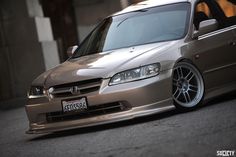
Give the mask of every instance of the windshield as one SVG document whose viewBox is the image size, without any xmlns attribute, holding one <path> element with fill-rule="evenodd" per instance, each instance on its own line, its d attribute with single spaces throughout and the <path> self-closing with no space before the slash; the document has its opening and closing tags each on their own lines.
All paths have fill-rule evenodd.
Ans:
<svg viewBox="0 0 236 157">
<path fill-rule="evenodd" d="M 120 15 L 107 18 L 96 27 L 81 44 L 76 52 L 72 58 L 83 56 L 112 50 L 122 48 L 152 43 L 172 40 L 176 40 L 184 37 L 186 33 L 190 11 L 190 3 L 179 3 L 175 4 L 162 6 L 140 10 Z"/>
</svg>

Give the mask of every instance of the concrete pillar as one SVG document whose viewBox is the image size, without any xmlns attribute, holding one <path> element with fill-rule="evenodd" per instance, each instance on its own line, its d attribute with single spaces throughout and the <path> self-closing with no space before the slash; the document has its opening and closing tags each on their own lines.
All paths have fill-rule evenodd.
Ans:
<svg viewBox="0 0 236 157">
<path fill-rule="evenodd" d="M 74 0 L 75 13 L 76 17 L 78 34 L 79 34 L 79 38 L 80 42 L 84 39 L 93 28 L 106 17 L 122 9 L 121 6 L 120 0 L 78 0 Z"/>
<path fill-rule="evenodd" d="M 132 4 L 138 3 L 146 0 L 120 0 L 121 5 L 122 9 L 123 9 L 131 5 Z"/>
<path fill-rule="evenodd" d="M 123 9 L 129 6 L 129 0 L 120 0 L 121 6 Z"/>
<path fill-rule="evenodd" d="M 50 19 L 43 17 L 43 13 L 42 8 L 38 0 L 1 0 L 0 3 L 0 68 L 0 107 L 7 106 L 13 104 L 22 104 L 25 100 L 27 91 L 33 79 L 46 70 L 51 68 L 59 64 L 59 60 L 57 47 L 56 43 L 53 39 L 53 37 L 51 28 Z"/>
</svg>

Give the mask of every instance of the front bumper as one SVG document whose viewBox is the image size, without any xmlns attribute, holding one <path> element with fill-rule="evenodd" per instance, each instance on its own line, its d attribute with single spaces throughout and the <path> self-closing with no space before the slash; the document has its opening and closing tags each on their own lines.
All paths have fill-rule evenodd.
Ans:
<svg viewBox="0 0 236 157">
<path fill-rule="evenodd" d="M 112 86 L 108 86 L 109 79 L 104 79 L 101 86 L 100 90 L 98 92 L 92 93 L 85 95 L 74 96 L 69 98 L 73 98 L 86 96 L 88 101 L 88 106 L 97 106 L 110 103 L 117 102 L 124 102 L 131 106 L 130 107 L 129 110 L 107 114 L 104 114 L 91 117 L 74 119 L 55 122 L 48 122 L 46 117 L 47 113 L 51 112 L 55 112 L 62 111 L 61 100 L 68 99 L 68 97 L 64 98 L 60 98 L 52 99 L 46 97 L 40 98 L 33 98 L 29 99 L 28 103 L 29 104 L 25 106 L 29 121 L 29 129 L 26 133 L 46 133 L 70 129 L 85 127 L 103 124 L 132 119 L 138 117 L 154 114 L 173 109 L 174 108 L 171 97 L 172 93 L 172 78 L 172 70 L 162 72 L 156 77 L 151 78 L 133 82 Z"/>
</svg>

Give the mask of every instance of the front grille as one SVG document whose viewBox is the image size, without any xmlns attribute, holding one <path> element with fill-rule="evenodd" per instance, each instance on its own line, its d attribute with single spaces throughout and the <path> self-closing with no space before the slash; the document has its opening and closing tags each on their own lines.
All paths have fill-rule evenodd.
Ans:
<svg viewBox="0 0 236 157">
<path fill-rule="evenodd" d="M 116 102 L 114 103 L 105 104 L 101 105 L 93 106 L 89 106 L 87 111 L 79 112 L 65 113 L 61 111 L 60 112 L 56 112 L 46 113 L 46 117 L 47 123 L 51 123 L 64 121 L 81 119 L 102 115 L 114 113 L 125 111 L 131 109 L 131 106 L 126 104 L 127 103 L 120 102 Z"/>
<path fill-rule="evenodd" d="M 99 90 L 102 82 L 102 79 L 93 79 L 91 80 L 87 80 L 83 81 L 75 82 L 72 83 L 59 85 L 49 88 L 49 95 L 54 98 L 67 97 L 75 95 L 87 94 L 88 93 L 95 92 Z"/>
</svg>

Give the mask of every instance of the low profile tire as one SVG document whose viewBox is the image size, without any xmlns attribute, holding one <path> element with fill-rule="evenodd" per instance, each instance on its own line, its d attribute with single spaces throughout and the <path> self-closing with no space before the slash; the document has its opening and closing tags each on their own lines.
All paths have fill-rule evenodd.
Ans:
<svg viewBox="0 0 236 157">
<path fill-rule="evenodd" d="M 190 63 L 186 62 L 181 62 L 176 64 L 173 71 L 173 89 L 172 87 L 173 92 L 172 96 L 173 96 L 174 105 L 175 105 L 177 109 L 179 109 L 183 111 L 193 110 L 194 109 L 200 105 L 203 99 L 204 95 L 204 82 L 201 74 L 195 66 Z"/>
</svg>

